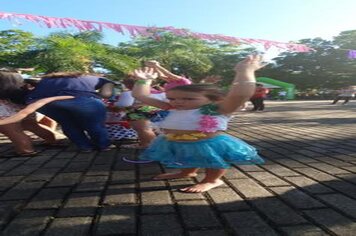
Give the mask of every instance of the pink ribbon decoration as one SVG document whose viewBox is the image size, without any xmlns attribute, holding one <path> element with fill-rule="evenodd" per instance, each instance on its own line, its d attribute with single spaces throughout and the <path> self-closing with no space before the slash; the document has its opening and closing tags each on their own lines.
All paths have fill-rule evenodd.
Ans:
<svg viewBox="0 0 356 236">
<path fill-rule="evenodd" d="M 257 39 L 240 38 L 216 34 L 208 34 L 191 32 L 184 29 L 177 29 L 173 27 L 148 27 L 131 25 L 115 24 L 115 23 L 79 20 L 71 18 L 62 18 L 52 17 L 13 13 L 0 12 L 0 19 L 7 19 L 11 21 L 21 19 L 29 21 L 37 24 L 46 26 L 48 28 L 62 28 L 75 27 L 81 31 L 88 30 L 102 31 L 105 28 L 110 29 L 123 34 L 127 31 L 131 37 L 144 36 L 151 36 L 156 39 L 157 35 L 155 31 L 160 30 L 167 31 L 179 36 L 189 36 L 204 40 L 217 41 L 221 41 L 236 44 L 246 43 L 249 44 L 262 44 L 267 51 L 270 47 L 274 47 L 285 50 L 300 52 L 306 52 L 313 51 L 313 49 L 303 44 L 287 43 Z"/>
</svg>

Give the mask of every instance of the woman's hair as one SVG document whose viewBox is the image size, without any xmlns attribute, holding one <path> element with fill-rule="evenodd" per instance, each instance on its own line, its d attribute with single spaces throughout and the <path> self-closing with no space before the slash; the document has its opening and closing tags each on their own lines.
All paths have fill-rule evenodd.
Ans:
<svg viewBox="0 0 356 236">
<path fill-rule="evenodd" d="M 222 99 L 226 94 L 222 90 L 215 86 L 211 84 L 192 84 L 188 85 L 183 85 L 174 87 L 169 89 L 168 91 L 181 91 L 188 92 L 203 93 L 209 100 L 213 101 L 217 101 Z"/>
<path fill-rule="evenodd" d="M 23 79 L 21 75 L 15 72 L 5 71 L 0 71 L 0 99 L 6 99 L 11 101 L 15 103 L 22 104 L 24 103 L 25 96 L 26 90 L 22 89 L 23 83 Z"/>
<path fill-rule="evenodd" d="M 136 80 L 133 79 L 133 78 L 127 77 L 129 78 L 124 78 L 122 81 L 122 83 L 127 89 L 132 90 L 135 84 Z"/>
</svg>

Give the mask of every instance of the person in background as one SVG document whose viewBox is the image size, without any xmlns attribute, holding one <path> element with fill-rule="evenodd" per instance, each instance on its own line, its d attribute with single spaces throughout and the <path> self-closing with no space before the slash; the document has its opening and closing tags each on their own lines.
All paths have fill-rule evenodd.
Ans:
<svg viewBox="0 0 356 236">
<path fill-rule="evenodd" d="M 279 91 L 278 92 L 278 99 L 283 101 L 286 100 L 287 92 L 285 90 L 281 90 Z"/>
<path fill-rule="evenodd" d="M 269 90 L 268 89 L 263 87 L 263 84 L 257 83 L 256 86 L 255 92 L 251 98 L 250 99 L 250 100 L 253 105 L 253 109 L 250 111 L 263 111 L 265 108 L 264 101 L 266 97 L 269 92 Z"/>
<path fill-rule="evenodd" d="M 34 112 L 33 114 L 29 113 L 27 118 L 16 122 L 4 124 L 0 124 L 0 133 L 2 133 L 10 139 L 14 146 L 15 150 L 14 154 L 7 155 L 7 157 L 16 156 L 35 156 L 37 153 L 33 146 L 32 139 L 25 132 L 26 130 L 33 133 L 44 140 L 44 145 L 54 146 L 57 145 L 57 141 L 55 133 L 51 130 L 40 125 L 37 121 Z M 4 69 L 0 71 L 0 122 L 14 115 L 24 108 L 25 104 L 24 103 L 26 91 L 24 88 L 24 81 L 20 74 L 15 70 Z"/>
<path fill-rule="evenodd" d="M 55 120 L 61 127 L 63 132 L 78 148 L 82 152 L 90 152 L 95 150 L 104 151 L 109 150 L 111 143 L 105 126 L 106 112 L 106 108 L 101 97 L 107 98 L 111 97 L 114 86 L 114 82 L 100 76 L 77 72 L 58 72 L 45 75 L 37 85 L 27 96 L 27 103 L 30 104 L 40 99 L 58 96 L 72 96 L 75 98 L 66 100 L 52 102 L 45 105 L 37 111 Z"/>
<path fill-rule="evenodd" d="M 343 99 L 345 101 L 341 104 L 343 105 L 347 104 L 352 98 L 354 98 L 356 90 L 354 86 L 351 86 L 347 87 L 338 91 L 339 93 L 335 98 L 332 103 L 332 104 L 336 104 L 339 100 Z"/>
</svg>

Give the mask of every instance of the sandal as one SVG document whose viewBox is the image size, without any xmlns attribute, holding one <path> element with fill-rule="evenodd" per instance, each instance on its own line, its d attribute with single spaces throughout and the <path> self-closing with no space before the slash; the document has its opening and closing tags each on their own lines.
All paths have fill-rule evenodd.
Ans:
<svg viewBox="0 0 356 236">
<path fill-rule="evenodd" d="M 39 142 L 38 146 L 49 147 L 58 148 L 63 147 L 67 147 L 68 145 L 68 144 L 60 142 L 53 143 L 49 143 L 44 142 L 40 143 Z"/>
<path fill-rule="evenodd" d="M 33 157 L 38 155 L 40 153 L 36 151 L 32 151 L 34 152 L 18 153 L 9 153 L 2 156 L 0 156 L 0 157 L 5 158 L 21 157 Z"/>
<path fill-rule="evenodd" d="M 113 145 L 109 145 L 109 146 L 105 148 L 99 149 L 100 152 L 106 152 L 111 150 L 116 149 L 116 146 L 112 144 Z"/>
</svg>

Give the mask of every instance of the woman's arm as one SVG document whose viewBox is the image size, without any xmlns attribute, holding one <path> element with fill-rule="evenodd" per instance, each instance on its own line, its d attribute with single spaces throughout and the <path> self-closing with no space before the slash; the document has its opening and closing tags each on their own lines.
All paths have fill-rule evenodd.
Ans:
<svg viewBox="0 0 356 236">
<path fill-rule="evenodd" d="M 18 122 L 24 119 L 29 115 L 37 110 L 43 106 L 51 102 L 59 100 L 71 99 L 75 97 L 71 96 L 55 96 L 57 97 L 52 97 L 41 99 L 27 106 L 23 109 L 18 112 L 14 115 L 1 120 L 0 121 L 0 125 L 4 125 Z"/>
<path fill-rule="evenodd" d="M 112 96 L 113 92 L 114 84 L 112 83 L 105 83 L 99 90 L 99 95 L 100 93 L 101 97 L 106 98 L 110 98 Z"/>
<path fill-rule="evenodd" d="M 258 55 L 250 55 L 245 59 L 237 64 L 235 67 L 235 78 L 232 83 L 229 91 L 225 98 L 219 104 L 219 112 L 223 114 L 230 114 L 245 103 L 254 94 L 256 85 L 255 71 L 263 67 L 262 60 L 262 56 Z"/>
<path fill-rule="evenodd" d="M 150 86 L 152 82 L 152 80 L 157 78 L 158 74 L 154 72 L 153 68 L 145 68 L 143 69 L 138 69 L 134 71 L 134 75 L 137 81 L 136 82 L 134 87 L 132 91 L 132 96 L 145 104 L 156 107 L 162 109 L 169 109 L 170 107 L 169 103 L 153 98 L 149 97 L 150 93 Z"/>
<path fill-rule="evenodd" d="M 162 79 L 169 82 L 170 81 L 174 80 L 178 80 L 182 78 L 182 76 L 177 75 L 171 72 L 160 65 L 159 62 L 155 61 L 149 61 L 145 63 L 146 65 L 147 66 L 155 69 L 159 75 L 161 79 Z"/>
</svg>

